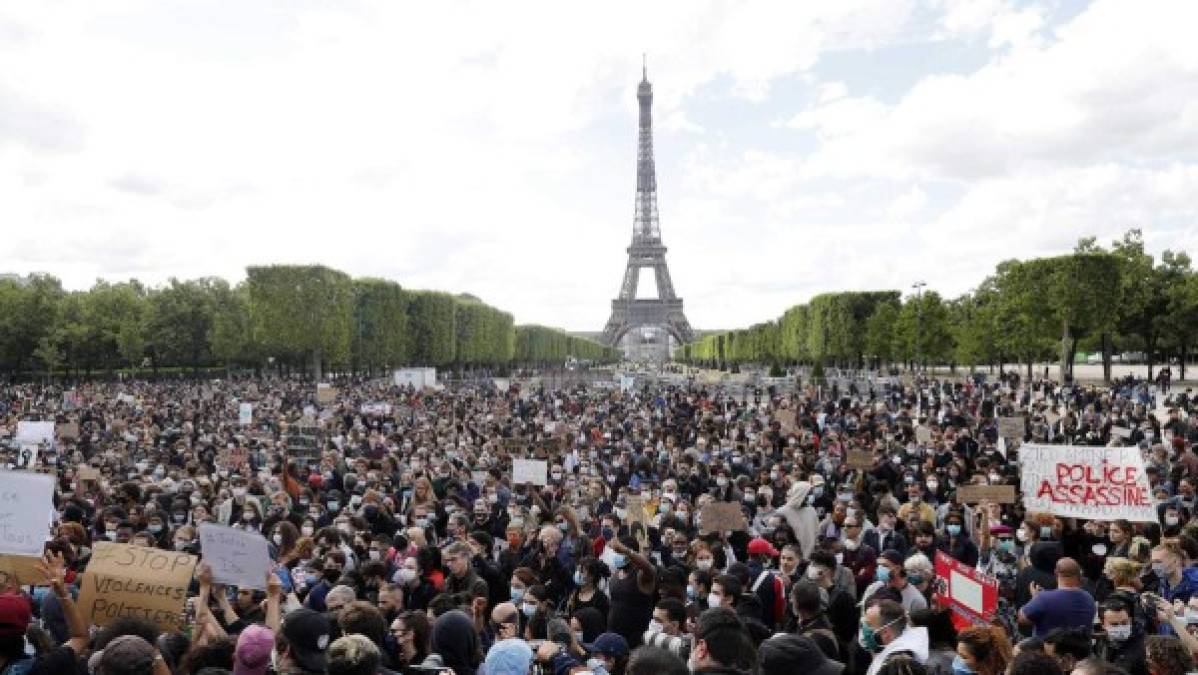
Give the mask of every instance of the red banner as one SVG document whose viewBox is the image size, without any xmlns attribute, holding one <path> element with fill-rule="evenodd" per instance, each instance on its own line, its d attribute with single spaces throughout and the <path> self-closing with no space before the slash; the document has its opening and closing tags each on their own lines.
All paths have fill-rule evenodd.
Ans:
<svg viewBox="0 0 1198 675">
<path fill-rule="evenodd" d="M 987 625 L 993 623 L 996 617 L 998 598 L 998 583 L 996 579 L 962 563 L 939 550 L 936 554 L 935 569 L 937 577 L 937 593 L 941 604 L 950 608 L 953 612 L 954 623 L 958 629 L 972 625 Z"/>
</svg>

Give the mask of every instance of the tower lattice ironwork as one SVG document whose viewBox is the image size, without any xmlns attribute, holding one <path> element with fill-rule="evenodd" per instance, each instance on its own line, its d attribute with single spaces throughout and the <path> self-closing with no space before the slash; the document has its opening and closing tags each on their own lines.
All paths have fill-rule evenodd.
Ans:
<svg viewBox="0 0 1198 675">
<path fill-rule="evenodd" d="M 683 311 L 683 301 L 676 294 L 665 259 L 666 247 L 662 244 L 657 199 L 657 185 L 654 160 L 651 110 L 653 95 L 646 68 L 637 90 L 639 106 L 639 125 L 636 190 L 632 244 L 627 250 L 629 257 L 619 296 L 612 301 L 612 314 L 606 325 L 603 335 L 605 342 L 614 346 L 631 330 L 644 327 L 661 327 L 681 343 L 690 342 L 695 335 Z M 644 268 L 651 268 L 654 272 L 658 294 L 657 298 L 636 299 L 640 271 Z"/>
</svg>

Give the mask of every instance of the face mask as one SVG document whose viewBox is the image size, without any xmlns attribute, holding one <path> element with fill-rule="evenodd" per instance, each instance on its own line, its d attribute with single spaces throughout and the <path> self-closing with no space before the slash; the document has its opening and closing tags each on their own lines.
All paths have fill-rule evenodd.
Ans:
<svg viewBox="0 0 1198 675">
<path fill-rule="evenodd" d="M 522 606 L 522 611 L 526 617 L 533 617 L 536 612 L 536 605 L 529 603 L 524 603 Z"/>
<path fill-rule="evenodd" d="M 998 546 L 999 550 L 1005 553 L 1010 553 L 1014 552 L 1015 548 L 1015 541 L 1007 539 L 1005 540 L 998 540 Z"/>
<path fill-rule="evenodd" d="M 562 522 L 557 524 L 558 529 L 563 533 L 564 533 L 568 532 L 568 528 L 569 528 L 568 524 L 564 522 Z"/>
<path fill-rule="evenodd" d="M 1106 632 L 1109 639 L 1113 642 L 1123 642 L 1127 640 L 1131 637 L 1132 627 L 1129 623 L 1125 625 L 1113 626 L 1107 628 Z"/>
<path fill-rule="evenodd" d="M 976 675 L 975 671 L 970 668 L 964 661 L 960 655 L 957 655 L 952 662 L 952 669 L 953 675 Z"/>
<path fill-rule="evenodd" d="M 877 639 L 877 631 L 866 623 L 861 623 L 858 636 L 858 644 L 866 651 L 870 653 L 876 653 L 881 652 L 882 648 Z"/>
<path fill-rule="evenodd" d="M 161 524 L 151 524 L 147 526 L 148 531 L 153 534 L 159 534 L 163 528 Z"/>
<path fill-rule="evenodd" d="M 697 591 L 693 585 L 688 585 L 686 589 L 687 599 L 693 601 L 697 599 Z"/>
<path fill-rule="evenodd" d="M 950 536 L 959 536 L 961 532 L 962 526 L 954 523 L 955 524 L 949 524 L 946 526 L 946 530 Z"/>
<path fill-rule="evenodd" d="M 314 530 L 313 526 L 306 525 L 301 528 L 302 536 L 310 537 L 314 534 Z"/>
<path fill-rule="evenodd" d="M 1178 525 L 1179 521 L 1179 517 L 1175 515 L 1167 515 L 1164 519 L 1166 526 L 1174 526 Z"/>
<path fill-rule="evenodd" d="M 1017 539 L 1021 542 L 1027 542 L 1029 538 L 1027 531 L 1021 528 L 1016 532 Z"/>
<path fill-rule="evenodd" d="M 400 569 L 398 573 L 398 579 L 401 584 L 408 584 L 415 580 L 417 577 L 416 571 L 406 567 Z"/>
<path fill-rule="evenodd" d="M 180 551 L 184 550 L 188 546 L 188 541 L 178 540 L 174 542 L 174 546 L 175 550 Z"/>
<path fill-rule="evenodd" d="M 1198 624 L 1198 610 L 1187 609 L 1185 613 L 1185 619 L 1188 624 Z"/>
<path fill-rule="evenodd" d="M 717 478 L 717 486 L 724 489 L 728 484 L 728 479 L 722 476 Z"/>
<path fill-rule="evenodd" d="M 939 484 L 937 481 L 927 481 L 926 484 L 928 490 L 933 493 L 938 490 Z"/>
<path fill-rule="evenodd" d="M 281 534 L 276 534 L 272 535 L 272 540 L 276 546 L 283 546 L 283 538 Z"/>
<path fill-rule="evenodd" d="M 416 518 L 415 521 L 416 526 L 420 528 L 428 528 L 428 518 Z"/>
<path fill-rule="evenodd" d="M 745 493 L 743 496 L 743 500 L 747 503 L 753 503 L 756 499 L 756 495 L 753 493 Z"/>
<path fill-rule="evenodd" d="M 584 582 L 584 577 L 581 571 L 577 570 L 574 572 L 573 579 L 576 586 L 582 586 Z"/>
<path fill-rule="evenodd" d="M 890 568 L 883 566 L 878 566 L 876 570 L 876 581 L 887 582 L 891 579 L 891 572 Z"/>
<path fill-rule="evenodd" d="M 512 587 L 511 590 L 511 601 L 514 603 L 519 603 L 523 598 L 525 593 L 525 589 L 517 588 Z"/>
<path fill-rule="evenodd" d="M 1053 531 L 1051 526 L 1041 526 L 1040 537 L 1043 539 L 1051 539 L 1053 535 Z"/>
<path fill-rule="evenodd" d="M 702 571 L 707 571 L 711 569 L 713 564 L 713 559 L 709 558 L 696 559 L 696 568 Z"/>
<path fill-rule="evenodd" d="M 1157 563 L 1155 562 L 1150 565 L 1155 575 L 1159 578 L 1165 578 L 1167 575 L 1167 569 L 1165 563 Z"/>
<path fill-rule="evenodd" d="M 115 529 L 111 530 L 106 530 L 105 535 L 108 540 L 116 540 L 117 533 Z"/>
<path fill-rule="evenodd" d="M 721 597 L 713 592 L 709 594 L 707 600 L 709 608 L 712 607 L 716 607 L 720 606 L 721 602 Z"/>
<path fill-rule="evenodd" d="M 574 633 L 574 637 L 576 641 L 580 644 L 584 644 L 584 633 L 580 631 Z"/>
<path fill-rule="evenodd" d="M 857 550 L 859 544 L 856 540 L 852 539 L 844 539 L 843 544 L 844 548 L 849 551 L 853 551 Z"/>
<path fill-rule="evenodd" d="M 918 586 L 924 582 L 924 578 L 922 574 L 915 573 L 908 575 L 908 582 L 913 585 Z"/>
<path fill-rule="evenodd" d="M 626 555 L 618 554 L 614 554 L 612 559 L 614 568 L 618 570 L 624 568 L 627 563 Z"/>
</svg>

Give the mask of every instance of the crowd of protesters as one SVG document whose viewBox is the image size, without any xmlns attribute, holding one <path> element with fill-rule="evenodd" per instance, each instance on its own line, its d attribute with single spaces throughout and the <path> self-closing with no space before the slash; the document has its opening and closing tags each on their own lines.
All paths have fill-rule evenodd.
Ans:
<svg viewBox="0 0 1198 675">
<path fill-rule="evenodd" d="M 532 384 L 415 391 L 380 382 L 340 382 L 331 401 L 300 380 L 80 384 L 70 389 L 21 383 L 0 386 L 0 441 L 7 444 L 21 420 L 50 420 L 79 429 L 32 452 L 6 444 L 0 461 L 12 468 L 56 475 L 55 513 L 38 579 L 0 594 L 0 675 L 36 673 L 115 675 L 362 675 L 404 673 L 602 675 L 746 674 L 883 675 L 1180 675 L 1194 670 L 1198 642 L 1198 410 L 1191 391 L 1174 385 L 1167 404 L 1152 383 L 1129 380 L 1110 386 L 1069 386 L 1008 375 L 988 380 L 980 376 L 790 389 L 728 389 L 682 381 L 546 390 Z M 1160 522 L 1084 521 L 1027 512 L 1020 502 L 964 504 L 956 490 L 966 484 L 1019 485 L 1019 442 L 1088 446 L 1131 445 L 1141 448 Z M 94 625 L 75 598 L 98 540 L 189 552 L 199 556 L 180 631 L 129 616 Z M 217 585 L 199 547 L 198 526 L 208 521 L 263 535 L 273 561 L 265 591 Z M 948 604 L 934 563 L 939 552 L 997 581 L 999 601 L 988 621 L 964 621 Z M 745 526 L 709 533 L 701 517 L 715 501 L 739 505 Z M 513 458 L 546 460 L 545 485 L 513 482 Z M 999 439 L 1001 417 L 1023 419 L 1023 438 Z M 849 452 L 872 452 L 872 467 L 849 468 Z M 252 404 L 252 421 L 238 420 L 244 402 Z"/>
</svg>

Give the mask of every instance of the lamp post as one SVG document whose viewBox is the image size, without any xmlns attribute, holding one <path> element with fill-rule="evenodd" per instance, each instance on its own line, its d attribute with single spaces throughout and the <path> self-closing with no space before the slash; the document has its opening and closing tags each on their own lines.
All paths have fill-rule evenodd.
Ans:
<svg viewBox="0 0 1198 675">
<path fill-rule="evenodd" d="M 922 354 L 922 305 L 921 301 L 922 293 L 922 288 L 926 286 L 926 282 L 918 281 L 912 285 L 916 292 L 917 321 L 916 342 L 917 360 Z"/>
</svg>

